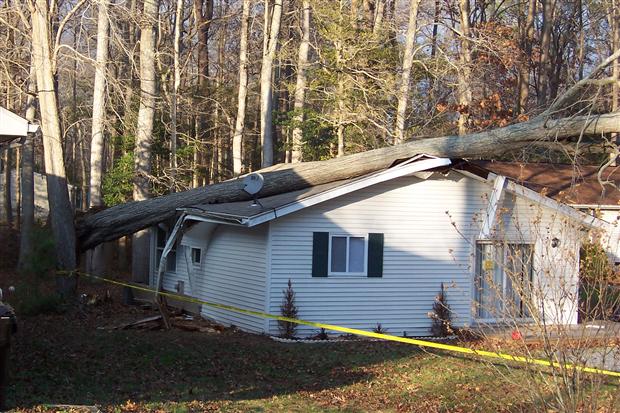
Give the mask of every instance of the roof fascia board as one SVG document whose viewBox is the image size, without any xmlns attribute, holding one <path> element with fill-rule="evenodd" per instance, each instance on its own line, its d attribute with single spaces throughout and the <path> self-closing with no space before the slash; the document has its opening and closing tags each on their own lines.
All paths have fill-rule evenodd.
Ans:
<svg viewBox="0 0 620 413">
<path fill-rule="evenodd" d="M 506 190 L 516 195 L 540 204 L 552 209 L 556 209 L 565 215 L 582 222 L 589 227 L 594 227 L 602 229 L 609 229 L 609 223 L 577 210 L 574 206 L 569 206 L 546 196 L 542 195 L 535 191 L 525 187 L 507 178 L 505 190 Z M 498 175 L 490 171 L 487 179 L 478 176 L 463 170 L 454 170 L 465 176 L 486 183 L 488 186 Z"/>
<path fill-rule="evenodd" d="M 292 213 L 317 204 L 376 184 L 422 171 L 450 165 L 452 161 L 448 158 L 432 158 L 410 163 L 401 164 L 362 179 L 351 182 L 309 197 L 274 209 L 274 210 L 249 218 L 247 225 L 251 227 Z"/>
<path fill-rule="evenodd" d="M 501 175 L 495 176 L 493 189 L 489 198 L 486 215 L 479 235 L 479 239 L 488 239 L 491 235 L 491 231 L 495 223 L 499 204 L 506 185 L 506 177 Z"/>
<path fill-rule="evenodd" d="M 594 209 L 607 210 L 620 210 L 620 205 L 604 204 L 569 204 L 574 208 Z"/>
<path fill-rule="evenodd" d="M 561 213 L 571 218 L 581 222 L 587 226 L 602 229 L 609 229 L 609 224 L 595 217 L 579 211 L 572 207 L 554 200 L 535 191 L 525 187 L 513 181 L 508 180 L 506 187 L 506 190 L 518 196 L 525 198 L 549 208 L 557 210 Z"/>
</svg>

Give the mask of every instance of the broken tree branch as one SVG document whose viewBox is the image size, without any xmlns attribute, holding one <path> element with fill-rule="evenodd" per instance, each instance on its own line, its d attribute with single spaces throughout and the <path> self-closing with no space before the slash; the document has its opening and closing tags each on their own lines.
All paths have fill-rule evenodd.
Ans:
<svg viewBox="0 0 620 413">
<path fill-rule="evenodd" d="M 540 117 L 524 122 L 497 129 L 460 136 L 448 136 L 411 141 L 400 145 L 382 148 L 329 160 L 294 164 L 282 164 L 261 170 L 266 182 L 260 194 L 264 197 L 317 185 L 360 176 L 387 168 L 397 159 L 402 159 L 423 153 L 442 157 L 465 158 L 492 157 L 510 150 L 536 142 L 555 140 L 584 135 L 598 135 L 620 131 L 620 112 L 606 114 L 547 120 Z M 80 250 L 87 250 L 103 242 L 113 240 L 156 224 L 174 216 L 177 208 L 198 204 L 243 201 L 250 199 L 238 180 L 230 180 L 184 192 L 175 193 L 151 199 L 123 204 L 77 219 L 76 227 Z"/>
</svg>

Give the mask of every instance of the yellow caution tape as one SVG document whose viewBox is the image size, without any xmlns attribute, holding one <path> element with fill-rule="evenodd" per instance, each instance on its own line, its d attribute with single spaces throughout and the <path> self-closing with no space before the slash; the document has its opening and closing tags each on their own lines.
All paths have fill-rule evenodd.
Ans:
<svg viewBox="0 0 620 413">
<path fill-rule="evenodd" d="M 117 285 L 151 293 L 181 301 L 193 303 L 253 316 L 315 327 L 335 331 L 379 339 L 410 344 L 428 348 L 432 348 L 459 353 L 491 358 L 508 360 L 513 362 L 552 367 L 561 367 L 578 371 L 617 377 L 620 377 L 620 372 L 601 369 L 567 363 L 562 363 L 546 360 L 489 351 L 481 350 L 429 341 L 378 333 L 335 325 L 316 322 L 270 314 L 268 313 L 244 309 L 228 305 L 201 300 L 193 297 L 185 296 L 163 291 L 157 291 L 153 289 L 77 271 L 69 272 L 61 271 L 57 274 L 74 275 L 80 275 Z"/>
</svg>

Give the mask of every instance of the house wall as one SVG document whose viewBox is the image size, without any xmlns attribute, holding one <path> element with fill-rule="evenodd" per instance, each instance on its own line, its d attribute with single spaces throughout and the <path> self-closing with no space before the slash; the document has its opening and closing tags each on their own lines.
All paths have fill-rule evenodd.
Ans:
<svg viewBox="0 0 620 413">
<path fill-rule="evenodd" d="M 471 242 L 478 233 L 479 224 L 473 220 L 474 215 L 485 208 L 489 186 L 452 172 L 448 178 L 441 177 L 424 180 L 413 177 L 405 177 L 369 187 L 272 221 L 271 236 L 271 274 L 269 311 L 277 314 L 288 279 L 292 279 L 301 318 L 369 330 L 379 323 L 392 334 L 428 335 L 431 322 L 427 315 L 443 282 L 447 291 L 448 301 L 455 314 L 455 323 L 460 326 L 470 323 L 471 289 Z M 312 257 L 312 237 L 314 231 L 363 235 L 376 232 L 384 234 L 383 278 L 333 276 L 323 278 L 311 277 Z M 300 325 L 298 332 L 302 335 L 314 334 L 317 330 Z M 269 321 L 269 333 L 277 334 L 277 323 Z"/>
<path fill-rule="evenodd" d="M 426 335 L 430 333 L 431 320 L 428 316 L 440 287 L 444 283 L 455 326 L 465 326 L 474 323 L 472 307 L 475 250 L 492 185 L 452 172 L 446 176 L 437 174 L 426 180 L 413 177 L 404 177 L 372 186 L 319 204 L 253 228 L 203 223 L 194 225 L 184 236 L 177 254 L 177 271 L 164 276 L 164 289 L 175 291 L 178 280 L 184 281 L 184 293 L 204 300 L 278 314 L 287 280 L 291 279 L 296 295 L 299 317 L 308 320 L 370 330 L 379 322 L 391 334 Z M 556 212 L 523 198 L 503 195 L 493 233 L 495 239 L 534 244 L 535 291 L 534 304 L 547 323 L 574 323 L 577 315 L 577 273 L 580 227 Z M 384 233 L 383 277 L 379 278 L 342 276 L 312 277 L 313 231 L 357 235 Z M 277 322 L 203 306 L 202 314 L 224 324 L 234 324 L 245 330 L 278 334 Z M 203 259 L 199 266 L 191 265 L 191 246 L 203 248 Z M 302 336 L 316 334 L 316 329 L 299 325 L 298 333 Z M 551 246 L 557 236 L 560 245 Z"/>
<path fill-rule="evenodd" d="M 554 210 L 540 205 L 533 201 L 505 193 L 502 206 L 502 219 L 498 220 L 496 238 L 504 239 L 510 242 L 528 243 L 534 245 L 534 281 L 532 287 L 532 295 L 529 304 L 535 323 L 562 324 L 577 324 L 578 295 L 579 250 L 582 239 L 587 234 L 582 224 Z"/>
<path fill-rule="evenodd" d="M 184 235 L 177 250 L 176 272 L 165 272 L 163 283 L 165 290 L 176 292 L 178 281 L 184 281 L 184 293 L 206 301 L 236 306 L 251 310 L 264 311 L 266 291 L 266 248 L 268 224 L 252 228 L 238 227 L 201 222 L 194 225 Z M 202 306 L 201 314 L 225 325 L 235 325 L 247 331 L 264 332 L 264 321 L 259 318 L 210 307 Z M 197 265 L 192 264 L 191 247 L 202 248 L 201 264 Z"/>
<path fill-rule="evenodd" d="M 34 191 L 35 213 L 35 219 L 40 220 L 46 220 L 49 213 L 49 208 L 47 196 L 47 184 L 45 175 L 38 173 L 34 173 Z M 14 214 L 17 214 L 17 207 L 18 203 L 17 196 L 17 186 L 16 175 L 13 170 L 11 173 L 11 205 Z M 0 194 L 3 194 L 0 198 L 0 211 L 4 211 L 4 191 L 4 179 L 0 179 Z M 76 207 L 76 191 L 74 185 L 68 185 L 69 191 L 73 205 Z"/>
<path fill-rule="evenodd" d="M 426 335 L 430 333 L 431 320 L 428 315 L 443 282 L 456 327 L 472 324 L 473 275 L 475 262 L 473 245 L 478 237 L 492 186 L 453 172 L 446 177 L 435 175 L 427 180 L 405 177 L 364 189 L 275 220 L 271 224 L 271 275 L 269 291 L 269 311 L 277 315 L 288 279 L 292 280 L 300 317 L 309 320 L 369 330 L 379 323 L 392 334 Z M 578 231 L 560 231 L 566 223 L 561 216 L 528 200 L 502 197 L 494 234 L 501 239 L 534 244 L 536 279 L 540 281 L 536 304 L 545 308 L 547 321 L 576 322 L 576 261 L 566 259 L 566 254 L 578 258 Z M 311 277 L 312 257 L 312 235 L 314 231 L 360 235 L 375 232 L 385 233 L 383 278 L 330 276 L 325 278 Z M 556 234 L 563 237 L 562 247 L 549 251 L 547 246 Z M 299 325 L 298 332 L 301 336 L 315 334 L 317 329 Z M 271 334 L 278 334 L 277 322 L 268 321 L 268 329 Z M 570 293 L 559 293 L 559 283 Z M 564 297 L 558 306 L 553 301 L 559 296 Z"/>
</svg>

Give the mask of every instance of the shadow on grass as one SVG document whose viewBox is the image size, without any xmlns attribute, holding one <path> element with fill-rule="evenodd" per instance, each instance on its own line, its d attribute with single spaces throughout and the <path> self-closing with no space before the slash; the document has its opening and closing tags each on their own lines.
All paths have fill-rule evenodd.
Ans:
<svg viewBox="0 0 620 413">
<path fill-rule="evenodd" d="M 9 405 L 22 408 L 51 403 L 118 405 L 127 400 L 157 402 L 199 400 L 207 401 L 256 399 L 305 391 L 311 392 L 344 386 L 373 378 L 369 370 L 360 367 L 423 354 L 411 346 L 374 342 L 298 344 L 277 343 L 265 337 L 233 332 L 215 334 L 180 331 L 99 330 L 92 326 L 72 323 L 68 316 L 30 318 L 23 321 L 24 327 L 15 339 L 11 356 L 11 377 L 8 395 Z"/>
</svg>

